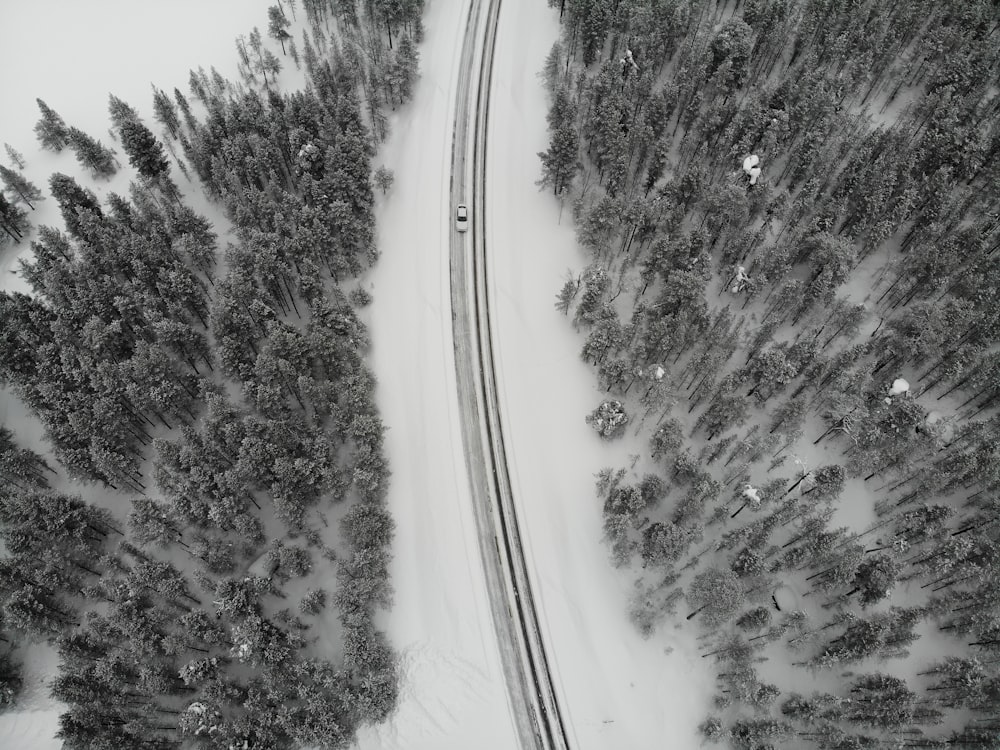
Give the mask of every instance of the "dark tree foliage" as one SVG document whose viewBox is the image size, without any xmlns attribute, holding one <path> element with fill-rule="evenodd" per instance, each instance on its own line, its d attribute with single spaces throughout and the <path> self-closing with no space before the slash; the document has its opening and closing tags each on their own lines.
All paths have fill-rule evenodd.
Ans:
<svg viewBox="0 0 1000 750">
<path fill-rule="evenodd" d="M 64 120 L 41 99 L 35 99 L 43 117 L 35 124 L 34 131 L 42 147 L 59 153 L 68 143 L 68 128 Z"/>
<path fill-rule="evenodd" d="M 78 163 L 83 167 L 91 172 L 94 177 L 100 177 L 109 178 L 117 172 L 117 162 L 112 151 L 86 133 L 74 127 L 70 127 L 67 132 L 67 143 L 74 150 Z"/>
<path fill-rule="evenodd" d="M 0 239 L 12 241 L 17 244 L 23 239 L 30 229 L 30 225 L 25 212 L 7 199 L 4 195 L 0 192 L 0 227 L 3 231 L 3 235 L 0 235 Z"/>
<path fill-rule="evenodd" d="M 168 135 L 172 138 L 177 138 L 180 134 L 180 120 L 178 116 L 178 105 L 174 103 L 166 92 L 153 86 L 154 96 L 153 100 L 154 114 L 155 119 L 164 127 Z"/>
<path fill-rule="evenodd" d="M 867 606 L 883 599 L 891 593 L 899 574 L 899 563 L 890 556 L 880 554 L 867 559 L 859 565 L 854 578 L 855 588 L 848 592 L 847 596 L 859 592 L 862 605 Z"/>
<path fill-rule="evenodd" d="M 82 221 L 79 214 L 81 210 L 91 212 L 100 216 L 102 212 L 96 198 L 92 192 L 82 187 L 72 178 L 56 172 L 51 176 L 49 184 L 51 193 L 59 205 L 66 230 L 73 236 L 79 237 Z"/>
<path fill-rule="evenodd" d="M 123 148 L 129 157 L 130 164 L 145 178 L 154 180 L 168 173 L 169 165 L 162 146 L 145 126 L 137 120 L 126 120 L 121 125 L 119 129 Z"/>
<path fill-rule="evenodd" d="M 291 22 L 286 18 L 283 11 L 280 6 L 270 6 L 268 9 L 268 35 L 272 38 L 280 42 L 283 54 L 285 54 L 285 41 L 292 37 L 286 30 L 290 25 Z"/>
<path fill-rule="evenodd" d="M 576 107 L 572 100 L 568 87 L 561 86 L 555 90 L 549 116 L 550 144 L 548 150 L 539 154 L 542 161 L 542 185 L 551 186 L 555 195 L 563 193 L 570 185 L 578 169 L 578 156 L 579 140 L 575 125 Z"/>
<path fill-rule="evenodd" d="M 376 259 L 371 158 L 388 122 L 382 108 L 409 100 L 417 81 L 423 2 L 302 3 L 315 45 L 303 44 L 309 82 L 302 92 L 278 92 L 279 63 L 255 28 L 244 48 L 247 88 L 198 67 L 189 80 L 196 108 L 176 88 L 172 97 L 154 87 L 154 114 L 183 173 L 190 167 L 232 221 L 225 278 L 214 277 L 218 240 L 211 224 L 184 205 L 169 178 L 171 158 L 131 106 L 112 95 L 108 110 L 122 149 L 141 178 L 127 196 L 97 197 L 70 177 L 54 174 L 49 184 L 63 218 L 65 232 L 42 226 L 21 272 L 32 294 L 0 294 L 0 379 L 36 414 L 66 477 L 99 482 L 132 496 L 127 528 L 119 531 L 107 515 L 47 488 L 50 468 L 0 431 L 0 542 L 0 590 L 4 634 L 28 632 L 57 639 L 61 663 L 51 691 L 65 706 L 58 732 L 66 747 L 347 747 L 361 724 L 384 721 L 397 702 L 396 655 L 374 621 L 392 599 L 389 571 L 393 522 L 384 505 L 389 475 L 371 373 L 364 362 L 369 334 L 342 289 Z M 59 150 L 68 144 L 94 177 L 110 177 L 118 166 L 111 151 L 39 103 L 43 116 L 36 130 L 44 147 Z M 3 228 L 14 241 L 26 236 L 22 216 L 41 195 L 19 173 L 4 169 Z M 342 658 L 328 662 L 302 650 L 316 639 L 294 613 L 307 615 L 334 608 L 343 635 Z M 279 586 L 289 575 L 330 578 L 298 601 L 284 602 Z M 318 531 L 331 504 L 341 504 L 341 546 L 327 548 Z M 284 45 L 289 24 L 281 3 L 269 12 L 269 34 Z M 262 548 L 274 580 L 245 573 Z M 654 479 L 639 490 L 646 502 L 657 503 L 666 490 Z M 18 681 L 1 663 L 0 697 Z M 274 538 L 276 517 L 301 542 Z M 327 42 L 335 16 L 338 44 Z"/>
<path fill-rule="evenodd" d="M 8 198 L 12 201 L 23 201 L 33 212 L 35 208 L 34 203 L 44 199 L 41 191 L 20 172 L 12 170 L 0 164 L 0 178 L 4 183 Z"/>
<path fill-rule="evenodd" d="M 23 490 L 44 488 L 48 486 L 49 478 L 53 470 L 42 457 L 32 451 L 18 447 L 14 438 L 14 433 L 5 427 L 0 425 L 0 475 L 9 489 L 18 489 Z"/>
<path fill-rule="evenodd" d="M 107 512 L 88 505 L 78 498 L 46 490 L 36 480 L 34 489 L 18 489 L 0 494 L 0 540 L 4 545 L 6 556 L 0 563 L 0 603 L 3 607 L 3 622 L 7 628 L 38 635 L 50 636 L 77 624 L 76 606 L 83 587 L 101 576 L 99 563 L 112 533 L 117 533 Z"/>
<path fill-rule="evenodd" d="M 895 677 L 879 673 L 862 676 L 855 680 L 851 687 L 851 700 L 845 713 L 845 718 L 849 721 L 867 726 L 891 729 L 906 725 L 913 720 L 914 706 L 918 695 L 907 689 L 905 682 Z"/>
<path fill-rule="evenodd" d="M 38 414 L 56 448 L 57 457 L 72 474 L 134 489 L 143 488 L 138 468 L 139 447 L 150 443 L 150 428 L 192 418 L 196 386 L 192 356 L 206 353 L 202 330 L 207 320 L 206 288 L 170 242 L 160 210 L 146 203 L 125 223 L 104 215 L 91 194 L 64 175 L 54 175 L 50 184 L 75 241 L 44 227 L 34 247 L 34 262 L 22 271 L 36 293 L 50 300 L 48 307 L 35 298 L 3 297 L 11 312 L 3 318 L 12 346 L 28 345 L 4 370 L 3 379 L 14 384 L 23 400 Z M 176 335 L 182 329 L 189 331 L 187 347 L 179 346 Z M 158 330 L 171 337 L 158 344 Z M 178 348 L 189 356 L 175 359 Z"/>
<path fill-rule="evenodd" d="M 828 644 L 813 660 L 816 665 L 827 667 L 846 662 L 853 662 L 876 654 L 891 655 L 902 651 L 918 637 L 912 631 L 920 617 L 920 612 L 912 609 L 902 609 L 894 607 L 887 612 L 874 614 L 868 618 L 857 618 L 848 625 L 841 635 L 831 640 Z"/>
<path fill-rule="evenodd" d="M 837 3 L 790 0 L 619 2 L 571 0 L 558 4 L 563 33 L 542 70 L 548 93 L 563 92 L 562 117 L 549 116 L 550 151 L 540 155 L 542 184 L 549 186 L 557 138 L 575 139 L 572 179 L 562 193 L 572 207 L 580 244 L 590 251 L 572 323 L 582 329 L 581 345 L 602 389 L 614 390 L 637 438 L 647 440 L 671 487 L 664 503 L 625 514 L 607 535 L 617 562 L 638 550 L 642 564 L 678 566 L 660 585 L 641 573 L 642 607 L 669 597 L 677 574 L 704 605 L 705 573 L 723 571 L 744 584 L 749 610 L 735 627 L 756 627 L 749 613 L 785 606 L 780 595 L 768 602 L 769 575 L 786 577 L 817 625 L 762 625 L 752 645 L 775 644 L 764 656 L 796 660 L 797 667 L 844 666 L 871 658 L 902 657 L 926 617 L 964 661 L 934 667 L 934 683 L 902 685 L 880 677 L 837 691 L 783 703 L 790 726 L 782 733 L 764 703 L 754 704 L 752 670 L 726 668 L 716 708 L 746 701 L 758 715 L 706 722 L 705 735 L 741 747 L 863 748 L 893 745 L 979 747 L 996 744 L 996 723 L 982 733 L 956 712 L 990 704 L 997 668 L 969 662 L 1000 650 L 997 409 L 1000 405 L 997 249 L 1000 245 L 1000 129 L 992 76 L 1000 62 L 997 7 L 990 2 Z M 877 517 L 865 528 L 832 529 L 831 518 L 846 504 L 872 508 Z M 656 366 L 665 373 L 660 383 L 635 393 L 633 375 Z M 707 622 L 702 637 L 727 643 L 734 630 L 722 620 Z M 633 473 L 605 472 L 624 488 L 646 471 L 633 455 Z M 684 547 L 686 529 L 705 535 L 704 543 Z M 800 660 L 787 652 L 808 643 L 814 648 Z"/>
</svg>

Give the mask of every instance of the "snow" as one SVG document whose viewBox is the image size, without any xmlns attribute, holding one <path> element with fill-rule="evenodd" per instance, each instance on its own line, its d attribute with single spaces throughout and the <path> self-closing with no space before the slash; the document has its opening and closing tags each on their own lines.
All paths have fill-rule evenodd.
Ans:
<svg viewBox="0 0 1000 750">
<path fill-rule="evenodd" d="M 549 191 L 538 192 L 539 164 L 536 154 L 547 147 L 545 95 L 538 74 L 558 33 L 557 12 L 537 3 L 503 4 L 500 16 L 488 139 L 486 231 L 496 323 L 500 396 L 512 481 L 550 659 L 557 669 L 554 681 L 563 710 L 572 726 L 571 744 L 580 750 L 662 747 L 666 737 L 674 750 L 701 747 L 695 728 L 708 712 L 712 680 L 707 662 L 696 655 L 693 624 L 677 631 L 667 626 L 645 641 L 626 616 L 635 572 L 613 569 L 602 536 L 601 506 L 595 497 L 593 476 L 601 467 L 629 465 L 634 444 L 602 441 L 583 420 L 603 399 L 592 372 L 579 358 L 582 340 L 553 306 L 567 268 L 580 269 L 589 261 L 577 246 L 570 222 L 559 223 L 560 206 Z"/>
<path fill-rule="evenodd" d="M 395 182 L 377 208 L 379 264 L 368 280 L 375 301 L 366 312 L 374 340 L 371 361 L 379 380 L 377 399 L 387 429 L 385 446 L 392 472 L 388 504 L 397 524 L 391 573 L 395 594 L 394 606 L 382 622 L 401 657 L 401 700 L 395 715 L 384 725 L 363 729 L 359 743 L 361 750 L 477 748 L 502 750 L 517 747 L 487 598 L 461 438 L 452 337 L 449 274 L 449 246 L 452 224 L 449 194 L 452 133 L 459 62 L 468 4 L 431 3 L 426 12 L 426 36 L 421 48 L 421 77 L 412 103 L 393 114 L 390 138 L 376 158 L 395 173 Z"/>
<path fill-rule="evenodd" d="M 895 396 L 901 395 L 908 392 L 910 389 L 910 385 L 908 381 L 902 378 L 897 378 L 892 384 L 889 391 L 890 395 Z"/>
<path fill-rule="evenodd" d="M 746 282 L 750 282 L 750 278 L 746 272 L 746 268 L 741 265 L 737 267 L 736 276 L 734 280 L 734 283 L 730 290 L 734 294 L 740 293 L 744 287 Z"/>
<path fill-rule="evenodd" d="M 777 608 L 782 612 L 802 611 L 803 607 L 800 595 L 796 589 L 786 581 L 776 587 L 772 593 L 773 598 Z"/>
<path fill-rule="evenodd" d="M 60 705 L 49 698 L 46 684 L 49 676 L 53 674 L 57 666 L 57 658 L 55 652 L 43 643 L 30 643 L 18 650 L 15 656 L 24 666 L 23 676 L 25 681 L 14 708 L 0 713 L 0 746 L 7 750 L 56 750 L 62 743 L 55 738 L 58 716 L 61 711 Z"/>
<path fill-rule="evenodd" d="M 745 158 L 742 164 L 742 169 L 750 178 L 749 182 L 751 185 L 755 185 L 761 173 L 761 168 L 758 166 L 760 162 L 759 156 L 752 154 Z"/>
</svg>

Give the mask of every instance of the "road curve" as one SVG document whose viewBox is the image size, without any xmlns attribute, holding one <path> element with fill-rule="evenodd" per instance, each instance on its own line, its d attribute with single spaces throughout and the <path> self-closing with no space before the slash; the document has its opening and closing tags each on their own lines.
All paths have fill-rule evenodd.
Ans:
<svg viewBox="0 0 1000 750">
<path fill-rule="evenodd" d="M 470 232 L 460 234 L 453 226 L 450 251 L 452 311 L 459 399 L 462 414 L 463 436 L 480 545 L 489 590 L 489 597 L 511 705 L 522 749 L 569 750 L 569 744 L 563 718 L 550 676 L 549 662 L 541 635 L 512 496 L 499 413 L 493 357 L 485 242 L 485 184 L 486 144 L 493 56 L 501 0 L 473 0 L 469 11 L 460 65 L 452 157 L 451 208 L 460 203 L 470 204 Z"/>
</svg>

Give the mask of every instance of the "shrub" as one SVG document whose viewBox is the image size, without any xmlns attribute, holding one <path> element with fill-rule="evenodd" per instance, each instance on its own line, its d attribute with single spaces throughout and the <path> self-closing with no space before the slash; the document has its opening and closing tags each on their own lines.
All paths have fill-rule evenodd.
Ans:
<svg viewBox="0 0 1000 750">
<path fill-rule="evenodd" d="M 623 404 L 616 400 L 609 400 L 602 403 L 585 419 L 603 439 L 614 439 L 622 435 L 629 420 Z"/>
<path fill-rule="evenodd" d="M 324 589 L 310 589 L 305 594 L 299 604 L 300 611 L 304 614 L 317 614 L 326 607 L 326 593 Z"/>
<path fill-rule="evenodd" d="M 373 301 L 373 297 L 367 290 L 360 286 L 358 286 L 349 292 L 349 299 L 351 303 L 358 307 L 364 307 L 368 305 Z"/>
</svg>

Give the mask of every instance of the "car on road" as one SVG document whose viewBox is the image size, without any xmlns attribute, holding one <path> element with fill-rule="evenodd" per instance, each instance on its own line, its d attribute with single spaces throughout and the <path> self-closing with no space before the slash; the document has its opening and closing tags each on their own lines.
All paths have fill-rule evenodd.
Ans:
<svg viewBox="0 0 1000 750">
<path fill-rule="evenodd" d="M 456 217 L 456 227 L 459 232 L 465 232 L 468 228 L 468 208 L 466 204 L 460 204 L 457 206 Z"/>
</svg>

